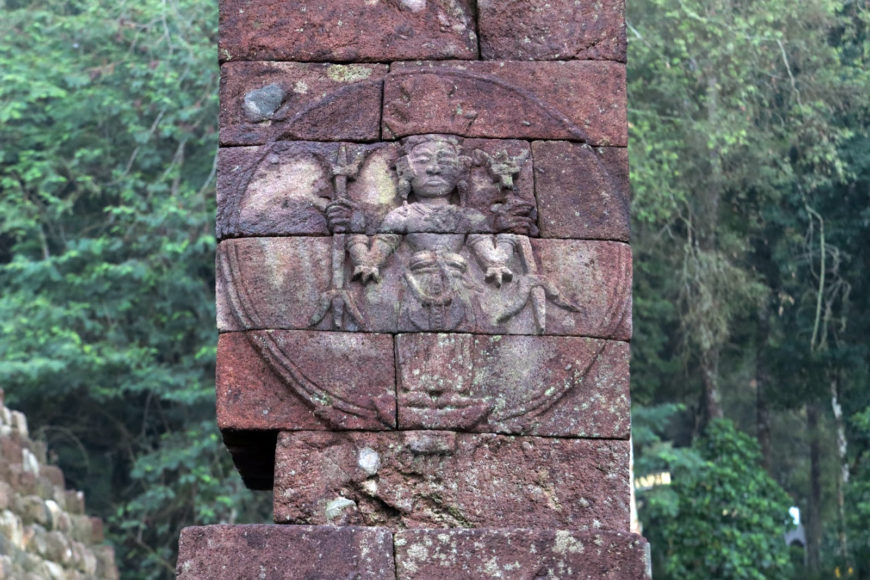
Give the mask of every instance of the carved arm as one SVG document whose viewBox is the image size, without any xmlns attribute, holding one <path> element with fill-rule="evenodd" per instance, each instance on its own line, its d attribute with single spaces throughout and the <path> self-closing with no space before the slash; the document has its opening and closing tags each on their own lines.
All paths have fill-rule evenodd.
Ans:
<svg viewBox="0 0 870 580">
<path fill-rule="evenodd" d="M 347 249 L 354 267 L 352 278 L 357 279 L 364 284 L 372 281 L 377 282 L 381 281 L 380 268 L 401 243 L 401 235 L 380 233 L 370 238 L 365 235 L 358 234 L 349 236 L 347 242 Z"/>
<path fill-rule="evenodd" d="M 484 268 L 486 281 L 491 282 L 500 287 L 502 283 L 511 281 L 514 275 L 512 271 L 507 265 L 508 261 L 513 254 L 517 242 L 514 236 L 509 234 L 498 234 L 494 236 L 489 234 L 469 234 L 468 239 L 468 245 L 477 259 Z"/>
</svg>

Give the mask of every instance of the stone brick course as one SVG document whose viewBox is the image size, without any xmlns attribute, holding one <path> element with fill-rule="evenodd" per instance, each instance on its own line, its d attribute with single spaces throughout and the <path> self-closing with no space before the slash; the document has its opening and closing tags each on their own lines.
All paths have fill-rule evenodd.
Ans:
<svg viewBox="0 0 870 580">
<path fill-rule="evenodd" d="M 383 121 L 383 134 L 386 139 L 421 133 L 448 133 L 472 137 L 558 139 L 581 141 L 598 146 L 625 146 L 627 142 L 625 70 L 624 64 L 604 61 L 492 62 L 405 62 L 393 63 L 385 82 Z"/>
<path fill-rule="evenodd" d="M 276 455 L 274 503 L 276 523 L 385 526 L 393 529 L 431 527 L 482 527 L 629 531 L 629 441 L 548 438 L 456 433 L 449 431 L 407 431 L 399 433 L 347 432 L 300 432 L 279 434 Z"/>
<path fill-rule="evenodd" d="M 392 536 L 387 530 L 373 528 L 343 527 L 243 525 L 214 525 L 185 528 L 181 534 L 177 567 L 177 579 L 185 580 L 254 579 L 258 578 L 285 579 L 315 578 L 334 579 L 386 580 L 395 577 Z"/>
<path fill-rule="evenodd" d="M 223 332 L 261 329 L 328 329 L 331 322 L 327 319 L 312 327 L 311 316 L 316 310 L 324 289 L 329 287 L 331 247 L 329 238 L 291 238 L 246 238 L 222 241 L 218 250 L 217 315 L 218 329 Z M 540 260 L 540 272 L 549 277 L 565 296 L 583 307 L 575 312 L 553 306 L 547 310 L 548 334 L 629 340 L 631 332 L 631 254 L 629 245 L 615 242 L 585 241 L 553 239 L 532 239 L 530 245 Z M 412 332 L 416 330 L 401 314 L 400 301 L 404 291 L 402 277 L 386 276 L 375 286 L 354 285 L 349 292 L 358 304 L 369 302 L 369 311 L 360 327 L 366 331 L 381 333 Z M 508 308 L 524 290 L 519 279 L 498 287 L 482 286 L 482 310 L 471 331 L 488 334 L 533 334 L 531 313 L 525 310 L 504 323 L 495 318 L 498 311 Z M 469 259 L 469 268 L 481 281 L 484 276 L 479 265 Z M 512 264 L 515 271 L 520 272 L 522 268 L 516 257 Z"/>
<path fill-rule="evenodd" d="M 468 0 L 399 0 L 395 1 L 371 0 L 297 0 L 293 2 L 274 0 L 223 0 L 220 5 L 220 32 L 219 51 L 221 60 L 281 60 L 337 62 L 388 61 L 408 59 L 477 58 L 477 43 L 473 10 Z"/>
</svg>

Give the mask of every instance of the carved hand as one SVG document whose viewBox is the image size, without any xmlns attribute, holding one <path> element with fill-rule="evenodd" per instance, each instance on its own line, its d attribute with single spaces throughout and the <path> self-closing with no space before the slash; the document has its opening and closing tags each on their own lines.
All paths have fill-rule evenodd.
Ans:
<svg viewBox="0 0 870 580">
<path fill-rule="evenodd" d="M 485 278 L 487 282 L 493 283 L 500 288 L 503 282 L 510 282 L 513 278 L 513 272 L 507 266 L 493 266 L 486 269 Z"/>
<path fill-rule="evenodd" d="M 364 216 L 356 203 L 348 199 L 339 199 L 329 203 L 325 209 L 326 218 L 329 229 L 332 233 L 344 233 L 352 231 L 364 231 Z"/>
<path fill-rule="evenodd" d="M 535 210 L 534 204 L 530 202 L 517 198 L 512 198 L 500 206 L 497 211 L 494 225 L 497 231 L 502 232 L 506 232 L 523 235 L 537 235 L 538 231 L 533 215 Z"/>
<path fill-rule="evenodd" d="M 375 266 L 361 265 L 357 265 L 354 269 L 352 279 L 359 280 L 363 285 L 373 281 L 379 283 L 381 279 L 379 268 Z"/>
</svg>

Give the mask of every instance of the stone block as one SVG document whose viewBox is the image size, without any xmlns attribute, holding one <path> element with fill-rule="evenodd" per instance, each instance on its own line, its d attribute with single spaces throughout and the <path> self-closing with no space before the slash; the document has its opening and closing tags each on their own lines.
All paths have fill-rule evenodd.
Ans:
<svg viewBox="0 0 870 580">
<path fill-rule="evenodd" d="M 75 515 L 70 517 L 71 523 L 71 528 L 68 533 L 69 538 L 82 543 L 91 543 L 93 535 L 93 525 L 91 519 L 91 517 L 85 514 Z"/>
<path fill-rule="evenodd" d="M 611 60 L 626 62 L 626 41 L 624 20 L 625 6 L 624 0 L 606 0 L 602 2 L 587 0 L 482 0 L 478 1 L 481 57 L 490 60 Z"/>
<path fill-rule="evenodd" d="M 551 142 L 533 142 L 532 147 L 535 166 L 535 191 L 538 203 L 539 225 L 542 237 L 614 240 L 628 242 L 630 237 L 630 193 L 627 149 L 621 148 L 604 148 L 594 149 L 583 145 L 561 141 Z"/>
<path fill-rule="evenodd" d="M 66 487 L 63 473 L 61 469 L 55 465 L 42 465 L 41 470 L 42 476 L 49 480 L 52 485 L 62 488 Z"/>
<path fill-rule="evenodd" d="M 626 89 L 625 65 L 619 63 L 598 61 L 570 61 L 512 62 L 467 62 L 394 63 L 384 86 L 383 136 L 387 138 L 426 133 L 446 133 L 472 137 L 558 139 L 586 142 L 598 146 L 625 146 L 627 142 Z"/>
<path fill-rule="evenodd" d="M 629 347 L 627 343 L 575 337 L 445 334 L 401 334 L 396 339 L 399 374 L 398 408 L 400 429 L 446 429 L 466 431 L 621 439 L 628 439 L 630 428 L 629 372 Z"/>
<path fill-rule="evenodd" d="M 386 65 L 352 64 L 348 65 L 280 62 L 229 62 L 221 66 L 220 111 L 220 142 L 224 145 L 252 145 L 280 139 L 373 141 L 378 139 L 383 78 L 387 71 Z"/>
<path fill-rule="evenodd" d="M 11 505 L 14 493 L 10 485 L 5 481 L 0 480 L 0 510 L 5 510 Z"/>
<path fill-rule="evenodd" d="M 254 329 L 306 329 L 324 291 L 329 288 L 331 267 L 331 238 L 250 238 L 224 241 L 219 244 L 217 252 L 217 324 L 220 331 Z"/>
<path fill-rule="evenodd" d="M 2 458 L 11 464 L 21 464 L 22 460 L 22 454 L 24 449 L 21 443 L 20 436 L 15 435 L 4 437 L 0 437 L 0 454 L 2 454 Z"/>
<path fill-rule="evenodd" d="M 222 0 L 220 4 L 220 30 L 219 51 L 221 60 L 286 60 L 331 62 L 372 61 L 455 58 L 477 58 L 477 41 L 472 3 L 467 0 L 401 0 L 394 2 L 363 0 L 333 0 L 329 2 L 306 0 L 287 2 L 276 0 Z"/>
<path fill-rule="evenodd" d="M 45 503 L 39 496 L 33 495 L 26 495 L 22 496 L 18 496 L 13 500 L 13 504 L 15 512 L 20 515 L 25 525 L 36 523 L 45 527 L 51 527 L 51 514 Z"/>
<path fill-rule="evenodd" d="M 371 144 L 307 142 L 277 142 L 265 146 L 223 148 L 219 150 L 217 187 L 218 203 L 217 229 L 219 237 L 309 235 L 329 235 L 324 209 L 334 196 L 333 168 L 337 163 L 340 147 L 344 147 L 348 160 L 356 165 L 356 173 L 346 181 L 346 198 L 358 206 L 356 231 L 373 233 L 382 230 L 385 215 L 403 204 L 394 167 L 401 150 L 396 142 Z M 469 170 L 466 181 L 467 189 L 462 206 L 485 219 L 470 224 L 468 230 L 478 232 L 495 232 L 493 205 L 505 202 L 505 196 L 483 164 L 475 164 Z M 514 190 L 510 193 L 534 206 L 535 202 L 530 146 L 525 141 L 466 139 L 461 147 L 468 157 L 482 152 L 491 156 L 504 154 L 525 159 L 513 180 Z M 452 224 L 431 220 L 425 224 L 427 232 L 454 233 Z"/>
<path fill-rule="evenodd" d="M 396 532 L 394 541 L 396 557 L 397 576 L 398 580 L 451 580 L 459 577 L 465 580 L 487 580 L 492 578 L 533 579 L 646 580 L 652 578 L 646 553 L 647 542 L 639 535 L 609 531 L 582 532 L 559 530 L 532 530 L 454 529 L 450 530 L 405 530 Z"/>
<path fill-rule="evenodd" d="M 66 490 L 66 503 L 65 501 L 66 511 L 70 514 L 83 514 L 85 510 L 85 500 L 83 492 L 74 490 Z"/>
<path fill-rule="evenodd" d="M 379 580 L 395 578 L 392 535 L 388 530 L 373 528 L 316 526 L 234 525 L 215 525 L 185 528 L 181 532 L 176 572 L 178 580 L 193 580 L 243 578 L 262 578 L 294 580 L 304 578 Z"/>
<path fill-rule="evenodd" d="M 90 543 L 101 543 L 105 540 L 104 531 L 104 524 L 102 518 L 91 516 L 92 532 L 92 539 Z"/>
<path fill-rule="evenodd" d="M 392 529 L 430 527 L 521 527 L 539 529 L 607 529 L 626 532 L 629 525 L 629 441 L 525 437 L 433 431 L 380 432 L 355 432 L 335 433 L 313 432 L 280 433 L 276 451 L 274 514 L 276 523 L 386 526 Z"/>
<path fill-rule="evenodd" d="M 262 331 L 246 333 L 226 333 L 219 337 L 217 363 L 217 412 L 218 424 L 222 430 L 310 430 L 334 428 L 376 430 L 395 428 L 396 420 L 394 348 L 392 336 L 379 334 L 305 331 Z"/>
<path fill-rule="evenodd" d="M 565 309 L 547 308 L 547 333 L 558 335 L 577 335 L 626 340 L 630 340 L 632 328 L 631 307 L 632 263 L 630 246 L 619 242 L 531 239 L 531 245 L 541 265 L 540 269 L 555 287 L 565 289 L 567 294 L 575 296 L 574 302 L 581 307 L 579 312 L 566 314 Z"/>
<path fill-rule="evenodd" d="M 96 571 L 96 577 L 107 580 L 118 580 L 119 576 L 115 562 L 114 549 L 109 545 L 98 545 L 91 548 L 97 560 Z M 204 551 L 200 553 L 207 558 L 211 558 L 211 552 Z"/>
<path fill-rule="evenodd" d="M 345 321 L 343 329 L 383 333 L 412 332 L 423 330 L 452 330 L 490 334 L 535 334 L 539 317 L 545 318 L 544 334 L 594 337 L 627 340 L 631 332 L 631 254 L 629 245 L 613 242 L 542 239 L 531 239 L 524 251 L 522 242 L 511 237 L 514 245 L 508 266 L 514 277 L 500 286 L 485 280 L 486 274 L 467 243 L 460 243 L 458 263 L 464 268 L 463 283 L 475 291 L 461 291 L 441 312 L 422 304 L 406 275 L 414 255 L 409 243 L 402 243 L 382 268 L 381 281 L 364 285 L 351 279 L 350 261 L 345 259 L 344 300 L 353 304 L 360 322 Z M 312 317 L 330 295 L 332 238 L 266 238 L 226 240 L 219 244 L 217 293 L 218 328 L 222 331 L 311 328 Z M 327 315 L 314 328 L 325 330 L 334 329 L 333 319 Z M 414 278 L 419 285 L 422 274 Z"/>
</svg>

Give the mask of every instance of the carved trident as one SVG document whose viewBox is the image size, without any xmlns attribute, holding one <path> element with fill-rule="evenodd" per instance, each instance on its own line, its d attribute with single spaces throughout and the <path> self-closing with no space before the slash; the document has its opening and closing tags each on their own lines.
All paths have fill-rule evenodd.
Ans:
<svg viewBox="0 0 870 580">
<path fill-rule="evenodd" d="M 492 156 L 481 150 L 475 150 L 475 160 L 486 167 L 491 177 L 506 196 L 507 205 L 527 205 L 528 202 L 519 198 L 514 179 L 519 173 L 529 154 L 525 151 L 513 158 L 505 150 Z M 530 297 L 532 305 L 537 334 L 544 333 L 546 325 L 546 305 L 547 299 L 545 289 L 539 285 L 535 285 L 530 290 Z M 512 234 L 515 240 L 523 266 L 528 276 L 532 278 L 538 278 L 538 271 L 531 244 L 528 235 Z"/>
<path fill-rule="evenodd" d="M 317 326 L 323 319 L 331 309 L 335 328 L 343 328 L 345 309 L 352 320 L 360 327 L 363 323 L 363 316 L 350 295 L 344 286 L 344 280 L 346 237 L 345 229 L 341 227 L 334 230 L 332 238 L 332 273 L 330 289 L 322 295 L 317 311 L 313 314 L 309 322 L 309 326 Z M 329 169 L 333 180 L 334 188 L 332 198 L 333 202 L 347 199 L 347 185 L 348 179 L 353 179 L 359 170 L 363 156 L 355 155 L 353 161 L 348 160 L 347 145 L 341 144 L 338 150 L 334 161 L 328 161 Z"/>
</svg>

